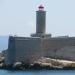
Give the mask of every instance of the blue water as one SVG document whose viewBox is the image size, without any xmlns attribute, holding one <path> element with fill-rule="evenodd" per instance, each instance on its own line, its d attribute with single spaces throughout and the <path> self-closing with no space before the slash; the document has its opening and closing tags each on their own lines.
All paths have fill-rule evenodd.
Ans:
<svg viewBox="0 0 75 75">
<path fill-rule="evenodd" d="M 55 71 L 56 70 L 52 71 L 51 70 L 49 71 L 12 71 L 4 70 L 0 70 L 0 75 L 75 75 L 75 71 L 74 70 L 72 71 L 73 70 L 69 70 L 67 71 L 68 70 Z"/>
</svg>

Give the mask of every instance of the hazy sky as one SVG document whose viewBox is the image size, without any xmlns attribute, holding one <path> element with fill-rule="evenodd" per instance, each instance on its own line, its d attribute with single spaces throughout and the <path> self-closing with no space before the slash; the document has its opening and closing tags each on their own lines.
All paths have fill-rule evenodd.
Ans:
<svg viewBox="0 0 75 75">
<path fill-rule="evenodd" d="M 51 33 L 54 36 L 65 36 L 63 35 L 75 36 L 75 0 L 0 0 L 0 35 L 11 35 L 24 36 L 28 36 L 32 33 L 35 33 L 36 25 L 36 14 L 35 16 L 36 12 L 34 11 L 36 11 L 38 6 L 41 4 L 43 4 L 45 7 L 46 12 L 47 10 L 47 14 L 46 31 L 47 33 Z"/>
</svg>

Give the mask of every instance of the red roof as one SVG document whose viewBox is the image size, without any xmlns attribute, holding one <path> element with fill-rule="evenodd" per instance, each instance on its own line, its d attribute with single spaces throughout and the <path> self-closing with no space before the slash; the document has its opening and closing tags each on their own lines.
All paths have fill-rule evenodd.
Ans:
<svg viewBox="0 0 75 75">
<path fill-rule="evenodd" d="M 44 9 L 44 7 L 45 6 L 41 5 L 37 8 L 42 9 Z"/>
</svg>

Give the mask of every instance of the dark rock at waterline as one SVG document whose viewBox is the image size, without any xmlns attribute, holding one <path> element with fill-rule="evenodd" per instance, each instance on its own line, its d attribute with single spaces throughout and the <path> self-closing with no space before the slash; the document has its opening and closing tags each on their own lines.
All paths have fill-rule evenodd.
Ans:
<svg viewBox="0 0 75 75">
<path fill-rule="evenodd" d="M 56 67 L 44 66 L 43 64 L 43 66 L 39 64 L 35 63 L 37 64 L 30 65 L 28 64 L 24 64 L 18 65 L 14 67 L 13 68 L 13 64 L 11 65 L 7 65 L 3 64 L 2 68 L 1 66 L 0 69 L 15 70 L 75 70 L 75 68 L 69 67 L 64 67 L 62 68 Z"/>
</svg>

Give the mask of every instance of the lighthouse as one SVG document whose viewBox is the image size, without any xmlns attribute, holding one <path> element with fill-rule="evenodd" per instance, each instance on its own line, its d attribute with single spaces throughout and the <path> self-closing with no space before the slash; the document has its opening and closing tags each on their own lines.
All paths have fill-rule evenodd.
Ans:
<svg viewBox="0 0 75 75">
<path fill-rule="evenodd" d="M 36 11 L 36 33 L 31 35 L 33 37 L 51 37 L 51 34 L 46 34 L 46 10 L 45 12 L 44 7 L 45 6 L 41 5 L 37 8 L 39 9 Z"/>
<path fill-rule="evenodd" d="M 38 11 L 36 11 L 36 35 L 44 35 L 45 34 L 46 26 L 46 11 L 44 11 L 44 7 L 45 6 L 41 5 L 38 7 Z"/>
<path fill-rule="evenodd" d="M 31 35 L 33 37 L 41 37 L 45 35 L 46 27 L 46 10 L 45 12 L 44 7 L 45 6 L 41 5 L 37 8 L 39 9 L 36 11 L 36 33 Z"/>
</svg>

